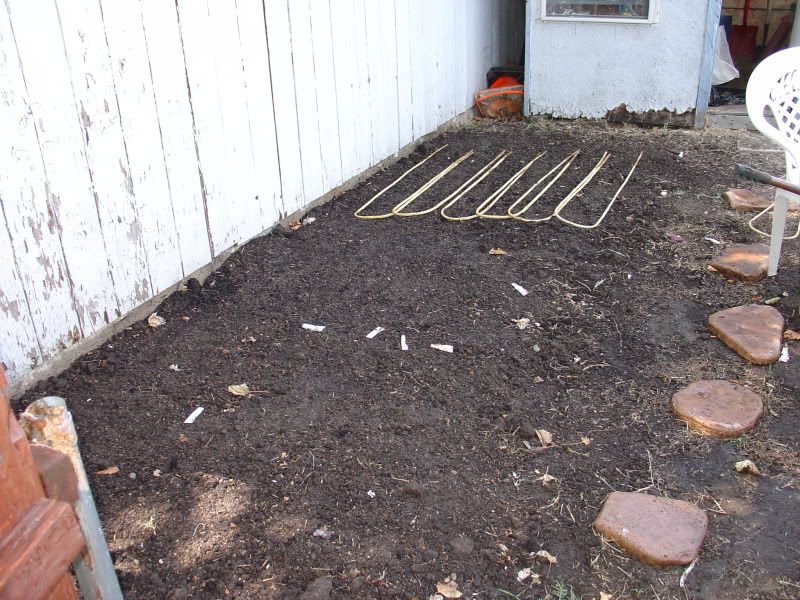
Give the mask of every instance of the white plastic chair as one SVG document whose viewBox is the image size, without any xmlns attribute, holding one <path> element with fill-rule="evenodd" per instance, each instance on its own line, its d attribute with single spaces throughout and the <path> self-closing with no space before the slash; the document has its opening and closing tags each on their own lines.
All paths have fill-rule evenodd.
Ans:
<svg viewBox="0 0 800 600">
<path fill-rule="evenodd" d="M 749 80 L 746 92 L 746 104 L 750 120 L 758 130 L 785 150 L 786 166 L 786 179 L 792 183 L 800 185 L 800 47 L 783 50 L 770 56 L 761 62 L 753 72 Z M 768 276 L 776 275 L 781 251 L 789 202 L 793 200 L 800 203 L 800 196 L 781 190 L 776 190 L 771 232 Z M 767 108 L 774 122 L 770 122 L 765 115 Z M 796 234 L 785 239 L 795 239 L 800 233 Z M 759 233 L 767 235 L 754 227 L 750 226 Z"/>
</svg>

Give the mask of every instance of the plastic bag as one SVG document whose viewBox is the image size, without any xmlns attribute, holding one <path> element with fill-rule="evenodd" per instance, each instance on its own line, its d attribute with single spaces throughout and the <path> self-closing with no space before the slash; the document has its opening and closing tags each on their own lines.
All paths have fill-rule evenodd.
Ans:
<svg viewBox="0 0 800 600">
<path fill-rule="evenodd" d="M 712 75 L 712 85 L 717 85 L 725 83 L 739 77 L 739 72 L 735 66 L 732 58 L 724 26 L 719 26 L 715 48 L 715 58 Z"/>
</svg>

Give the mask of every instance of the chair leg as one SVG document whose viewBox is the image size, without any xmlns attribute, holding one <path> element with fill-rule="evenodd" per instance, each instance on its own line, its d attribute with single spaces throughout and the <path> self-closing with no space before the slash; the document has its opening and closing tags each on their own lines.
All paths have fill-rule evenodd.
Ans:
<svg viewBox="0 0 800 600">
<path fill-rule="evenodd" d="M 786 194 L 779 191 L 776 195 L 775 201 L 775 205 L 772 217 L 772 223 L 768 269 L 768 276 L 775 276 L 777 273 L 778 265 L 782 248 L 789 198 Z"/>
</svg>

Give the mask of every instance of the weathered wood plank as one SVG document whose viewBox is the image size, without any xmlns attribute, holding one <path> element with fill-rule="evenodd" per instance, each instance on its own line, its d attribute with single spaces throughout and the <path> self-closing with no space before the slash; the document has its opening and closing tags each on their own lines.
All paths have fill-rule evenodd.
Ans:
<svg viewBox="0 0 800 600">
<path fill-rule="evenodd" d="M 0 598 L 40 598 L 47 594 L 48 600 L 72 600 L 78 597 L 70 576 L 66 572 L 68 565 L 82 546 L 82 538 L 78 529 L 79 546 L 74 550 L 75 539 L 71 532 L 78 526 L 72 508 L 65 504 L 48 502 L 29 515 L 29 511 L 44 497 L 44 490 L 35 469 L 29 446 L 26 438 L 10 409 L 6 395 L 7 384 L 4 369 L 0 365 L 0 455 L 3 459 L 0 463 L 0 519 Z M 58 506 L 58 513 L 63 516 L 68 511 L 75 523 L 52 531 L 53 535 L 44 535 L 46 543 L 36 545 L 44 554 L 25 552 L 26 545 L 21 545 L 23 541 L 35 541 L 34 537 L 22 535 L 28 528 L 47 518 L 47 511 L 51 511 L 54 505 Z M 60 553 L 57 558 L 48 553 L 54 550 Z M 36 533 L 41 534 L 46 532 L 39 528 Z M 44 516 L 41 508 L 46 508 Z"/>
<path fill-rule="evenodd" d="M 186 70 L 175 5 L 158 0 L 141 0 L 141 9 L 154 95 L 160 128 L 164 159 L 172 204 L 178 244 L 184 275 L 188 275 L 209 262 L 211 258 L 211 252 L 193 131 L 192 113 L 187 89 Z"/>
<path fill-rule="evenodd" d="M 0 199 L 3 227 L 1 240 L 4 278 L 0 279 L 0 310 L 4 324 L 0 329 L 10 337 L 0 340 L 0 347 L 8 346 L 3 358 L 14 371 L 41 360 L 40 347 L 45 348 L 47 355 L 81 338 L 82 330 L 72 302 L 72 294 L 58 229 L 50 214 L 48 203 L 46 176 L 32 116 L 28 104 L 24 81 L 7 13 L 0 14 L 0 137 L 4 142 L 0 147 Z"/>
<path fill-rule="evenodd" d="M 99 3 L 77 2 L 58 0 L 57 4 L 75 97 L 81 131 L 99 214 L 104 232 L 117 294 L 122 312 L 126 312 L 152 296 L 152 282 L 149 275 L 142 231 L 141 212 L 134 195 L 134 180 L 132 176 L 118 108 L 119 104 L 106 39 L 106 33 Z"/>
<path fill-rule="evenodd" d="M 212 256 L 224 250 L 224 233 L 227 175 L 225 171 L 226 160 L 223 147 L 223 130 L 212 33 L 207 4 L 204 0 L 177 0 L 178 18 L 183 46 L 194 127 L 195 142 L 198 156 L 198 167 L 202 184 L 204 207 L 207 216 Z"/>
<path fill-rule="evenodd" d="M 0 256 L 5 257 L 0 262 L 0 280 L 2 284 L 0 291 L 0 337 L 3 341 L 0 345 L 0 369 L 4 364 L 11 378 L 23 374 L 31 368 L 41 363 L 42 358 L 25 295 L 23 283 L 13 260 L 13 252 L 6 225 L 4 213 L 0 210 Z"/>
<path fill-rule="evenodd" d="M 383 91 L 384 73 L 381 54 L 380 3 L 368 0 L 364 4 L 364 15 L 365 19 L 368 93 L 370 101 L 370 111 L 369 115 L 372 133 L 371 142 L 371 158 L 370 165 L 376 164 L 382 159 L 387 126 Z"/>
<path fill-rule="evenodd" d="M 413 35 L 414 42 L 411 46 L 411 87 L 413 138 L 418 138 L 428 133 L 428 96 L 426 92 L 427 82 L 427 60 L 426 41 L 424 29 L 424 21 L 423 0 L 409 0 L 408 4 L 409 14 L 409 27 Z"/>
<path fill-rule="evenodd" d="M 303 168 L 300 152 L 298 119 L 292 62 L 292 50 L 291 35 L 289 27 L 288 0 L 264 0 L 265 18 L 268 37 L 269 60 L 272 86 L 272 94 L 281 180 L 284 214 L 290 214 L 304 205 Z"/>
<path fill-rule="evenodd" d="M 353 5 L 354 41 L 356 64 L 356 91 L 357 103 L 354 107 L 357 131 L 356 152 L 360 171 L 369 168 L 373 163 L 374 132 L 372 115 L 374 103 L 370 73 L 369 49 L 367 39 L 367 27 L 366 0 L 355 0 Z"/>
<path fill-rule="evenodd" d="M 459 114 L 468 108 L 472 103 L 472 98 L 474 91 L 470 89 L 467 67 L 468 44 L 467 37 L 466 5 L 462 1 L 453 2 L 454 15 L 453 19 L 454 27 L 454 69 L 453 80 L 455 95 L 455 101 L 453 115 Z"/>
<path fill-rule="evenodd" d="M 380 161 L 397 152 L 399 148 L 399 116 L 398 101 L 397 58 L 395 8 L 395 0 L 384 0 L 379 3 L 380 9 L 380 36 L 381 58 L 383 76 L 382 86 L 384 130 L 384 134 Z"/>
<path fill-rule="evenodd" d="M 209 205 L 209 220 L 216 247 L 226 249 L 247 240 L 264 230 L 259 215 L 259 202 L 254 184 L 255 176 L 249 127 L 242 58 L 236 9 L 235 3 L 212 1 L 208 2 L 211 37 L 206 41 L 213 46 L 216 69 L 223 138 L 217 142 L 222 146 L 225 174 L 224 201 L 218 204 Z"/>
<path fill-rule="evenodd" d="M 411 60 L 412 46 L 416 37 L 410 28 L 410 7 L 408 2 L 400 1 L 395 3 L 396 44 L 397 52 L 397 73 L 398 143 L 400 148 L 404 147 L 414 139 L 413 124 L 412 78 L 413 73 Z"/>
<path fill-rule="evenodd" d="M 300 152 L 302 161 L 305 198 L 305 203 L 309 203 L 324 194 L 319 126 L 317 116 L 318 108 L 314 78 L 315 78 L 311 33 L 310 0 L 290 0 L 288 4 L 295 89 L 299 131 Z"/>
<path fill-rule="evenodd" d="M 52 589 L 65 577 L 70 564 L 83 546 L 83 538 L 74 511 L 68 503 L 42 499 L 32 505 L 24 517 L 4 535 L 0 535 L 0 597 L 11 599 L 37 599 L 47 597 Z"/>
<path fill-rule="evenodd" d="M 65 502 L 71 505 L 75 504 L 79 497 L 77 476 L 70 459 L 67 455 L 43 444 L 30 444 L 31 455 L 44 488 L 45 494 L 48 498 Z"/>
<path fill-rule="evenodd" d="M 362 100 L 358 93 L 358 59 L 355 46 L 354 0 L 336 0 L 331 14 L 330 28 L 332 36 L 332 54 L 335 73 L 337 115 L 343 179 L 348 179 L 361 171 L 364 163 L 363 153 L 359 153 L 359 128 L 363 125 L 358 115 L 363 109 Z"/>
<path fill-rule="evenodd" d="M 104 228 L 110 221 L 101 217 L 104 206 L 96 196 L 87 161 L 79 109 L 75 101 L 69 65 L 66 59 L 59 21 L 54 4 L 46 0 L 6 0 L 23 71 L 33 120 L 35 124 L 48 182 L 48 208 L 53 227 L 60 232 L 62 246 L 73 291 L 73 301 L 84 333 L 88 335 L 120 316 L 123 311 L 139 303 L 123 295 L 130 282 L 121 281 L 131 259 L 130 255 L 120 256 L 118 261 L 110 261 Z M 43 354 L 47 355 L 60 349 L 43 347 Z M 53 306 L 46 306 L 43 311 L 55 310 Z M 112 265 L 120 273 L 111 274 Z M 125 299 L 118 303 L 118 294 Z M 145 298 L 147 290 L 140 290 Z"/>
<path fill-rule="evenodd" d="M 281 185 L 278 158 L 268 50 L 263 7 L 261 0 L 237 0 L 239 30 L 248 114 L 254 176 L 252 194 L 257 198 L 258 220 L 260 231 L 279 221 L 282 207 Z"/>
<path fill-rule="evenodd" d="M 325 192 L 336 187 L 342 183 L 342 163 L 340 146 L 336 82 L 336 71 L 331 33 L 331 12 L 329 0 L 311 0 L 311 33 L 310 42 L 313 46 L 314 78 L 316 85 L 317 113 L 320 141 L 323 188 Z"/>
</svg>

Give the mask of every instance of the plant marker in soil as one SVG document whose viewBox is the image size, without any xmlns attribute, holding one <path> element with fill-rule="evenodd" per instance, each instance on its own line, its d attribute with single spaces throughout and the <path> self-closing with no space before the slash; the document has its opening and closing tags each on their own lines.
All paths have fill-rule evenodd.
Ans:
<svg viewBox="0 0 800 600">
<path fill-rule="evenodd" d="M 405 335 L 401 335 L 400 345 L 402 351 L 407 351 L 409 350 L 409 346 L 407 344 Z"/>
<path fill-rule="evenodd" d="M 194 423 L 197 418 L 204 411 L 204 407 L 198 407 L 185 419 L 184 424 L 190 424 Z"/>
<path fill-rule="evenodd" d="M 454 349 L 452 345 L 436 344 L 431 344 L 431 348 L 445 352 L 452 353 L 454 352 Z"/>
<path fill-rule="evenodd" d="M 515 290 L 521 294 L 523 296 L 527 296 L 530 292 L 523 287 L 516 283 L 512 283 L 511 285 L 513 286 Z"/>
<path fill-rule="evenodd" d="M 367 334 L 366 338 L 368 339 L 372 339 L 374 338 L 382 332 L 385 331 L 385 328 L 378 326 L 380 327 L 377 327 L 368 334 Z"/>
<path fill-rule="evenodd" d="M 303 323 L 302 328 L 310 331 L 317 332 L 323 332 L 327 326 L 311 325 L 313 324 Z"/>
</svg>

